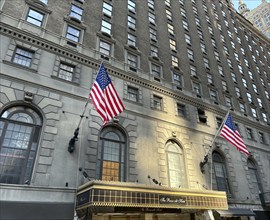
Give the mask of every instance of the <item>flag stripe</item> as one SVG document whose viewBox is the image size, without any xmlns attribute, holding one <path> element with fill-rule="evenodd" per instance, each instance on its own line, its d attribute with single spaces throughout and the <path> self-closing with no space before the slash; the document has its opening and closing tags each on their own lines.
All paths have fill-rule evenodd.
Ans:
<svg viewBox="0 0 270 220">
<path fill-rule="evenodd" d="M 125 109 L 123 104 L 115 89 L 107 72 L 103 64 L 101 64 L 97 76 L 90 93 L 90 96 L 95 107 L 97 111 L 100 115 L 104 121 L 104 125 L 110 121 L 111 119 L 119 114 Z"/>
<path fill-rule="evenodd" d="M 242 138 L 237 130 L 237 129 L 232 119 L 232 117 L 229 113 L 222 128 L 220 134 L 223 137 L 233 145 L 240 151 L 248 155 L 250 154 L 247 149 L 246 145 L 244 143 Z"/>
</svg>

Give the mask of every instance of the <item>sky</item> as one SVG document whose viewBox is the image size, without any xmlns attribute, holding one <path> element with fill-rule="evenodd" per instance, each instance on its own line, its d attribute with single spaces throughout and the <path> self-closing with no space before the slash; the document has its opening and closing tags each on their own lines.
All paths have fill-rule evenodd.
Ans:
<svg viewBox="0 0 270 220">
<path fill-rule="evenodd" d="M 261 2 L 261 0 L 243 0 L 244 2 L 250 10 L 251 10 L 257 7 Z M 239 0 L 232 0 L 233 3 L 236 10 L 238 11 L 238 4 Z M 270 2 L 270 0 L 267 0 L 267 2 Z"/>
</svg>

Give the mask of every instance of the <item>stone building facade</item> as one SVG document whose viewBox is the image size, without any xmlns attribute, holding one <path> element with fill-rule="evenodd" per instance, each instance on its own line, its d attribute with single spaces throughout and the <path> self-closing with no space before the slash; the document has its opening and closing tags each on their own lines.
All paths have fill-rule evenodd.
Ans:
<svg viewBox="0 0 270 220">
<path fill-rule="evenodd" d="M 270 55 L 269 40 L 261 34 L 245 19 L 234 11 L 229 1 L 203 0 L 182 1 L 170 0 L 143 1 L 97 0 L 0 0 L 1 59 L 0 92 L 0 194 L 1 198 L 0 215 L 1 219 L 71 219 L 75 218 L 84 219 L 209 219 L 240 216 L 244 219 L 261 219 L 269 213 L 270 163 L 269 95 L 270 77 Z M 125 111 L 105 126 L 88 97 L 99 67 L 102 61 L 114 85 L 125 106 Z M 215 137 L 229 109 L 251 155 L 245 155 L 220 136 Z M 79 132 L 73 153 L 68 152 L 69 140 L 75 136 L 74 131 L 79 126 Z M 111 201 L 95 202 L 96 196 L 100 198 L 110 190 Z M 132 201 L 128 193 L 137 192 Z M 121 192 L 121 196 L 111 196 L 116 192 Z M 203 161 L 207 154 L 210 160 Z M 126 199 L 120 203 L 115 200 Z"/>
<path fill-rule="evenodd" d="M 267 37 L 270 38 L 270 2 L 269 4 L 266 0 L 262 0 L 260 5 L 257 7 L 251 10 L 248 9 L 247 6 L 243 0 L 241 0 L 240 2 L 239 0 L 239 5 L 238 10 L 239 8 L 239 13 L 245 17 L 248 20 L 259 30 Z"/>
</svg>

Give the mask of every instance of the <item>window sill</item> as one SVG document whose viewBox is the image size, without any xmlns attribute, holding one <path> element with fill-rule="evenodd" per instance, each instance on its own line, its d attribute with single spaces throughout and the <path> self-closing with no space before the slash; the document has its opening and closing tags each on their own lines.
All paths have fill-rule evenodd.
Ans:
<svg viewBox="0 0 270 220">
<path fill-rule="evenodd" d="M 24 66 L 10 61 L 4 60 L 3 59 L 3 63 L 8 65 L 16 67 L 27 70 L 28 71 L 35 73 L 39 72 L 38 71 L 30 67 Z"/>
</svg>

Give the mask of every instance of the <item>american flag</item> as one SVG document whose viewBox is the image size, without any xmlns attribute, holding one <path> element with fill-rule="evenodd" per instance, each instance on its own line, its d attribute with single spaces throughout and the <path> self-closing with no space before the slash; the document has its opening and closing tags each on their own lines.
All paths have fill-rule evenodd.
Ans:
<svg viewBox="0 0 270 220">
<path fill-rule="evenodd" d="M 90 96 L 95 107 L 97 111 L 100 115 L 104 122 L 103 126 L 104 125 L 110 121 L 111 119 L 119 114 L 125 109 L 123 104 L 116 91 L 106 70 L 102 62 L 100 66 L 97 76 L 90 93 Z"/>
<path fill-rule="evenodd" d="M 242 138 L 239 133 L 234 123 L 231 115 L 229 113 L 224 124 L 221 130 L 220 135 L 222 136 L 239 150 L 248 155 L 250 155 L 250 154 L 247 149 L 247 148 L 244 143 Z"/>
</svg>

